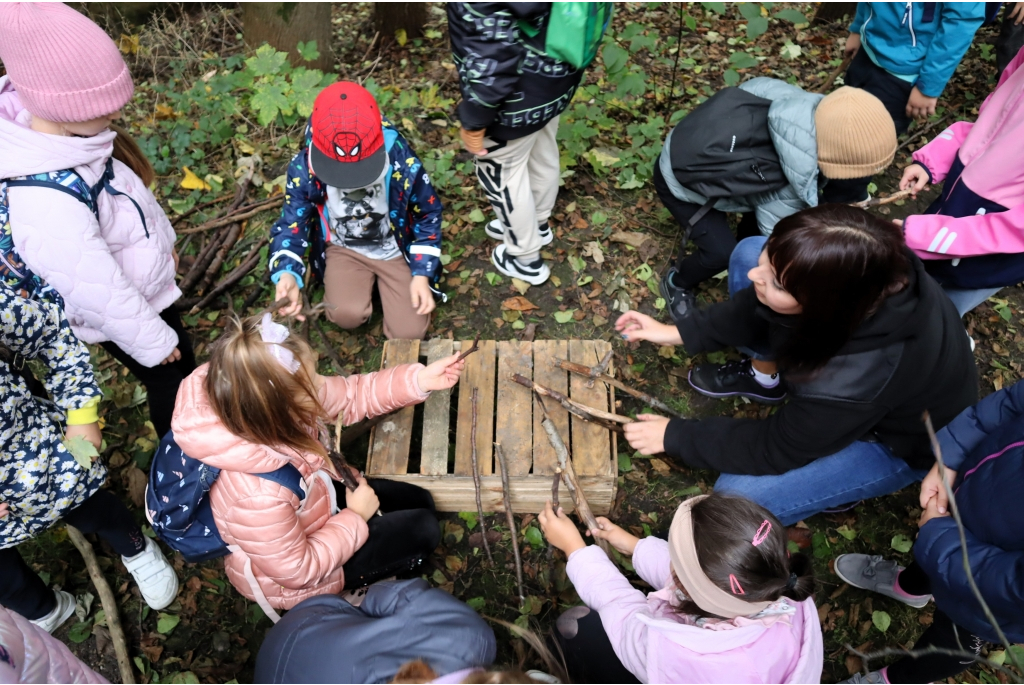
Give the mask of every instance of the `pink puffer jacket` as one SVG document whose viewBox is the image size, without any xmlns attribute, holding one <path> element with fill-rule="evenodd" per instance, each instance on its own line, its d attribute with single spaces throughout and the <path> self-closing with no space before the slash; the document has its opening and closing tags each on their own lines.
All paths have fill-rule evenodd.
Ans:
<svg viewBox="0 0 1024 685">
<path fill-rule="evenodd" d="M 0 684 L 27 683 L 108 683 L 108 681 L 79 660 L 65 645 L 17 613 L 0 606 Z"/>
<path fill-rule="evenodd" d="M 216 415 L 203 388 L 209 365 L 202 365 L 179 388 L 172 425 L 175 440 L 186 454 L 222 471 L 209 493 L 212 510 L 220 535 L 227 544 L 241 548 L 226 558 L 225 565 L 230 581 L 241 594 L 254 601 L 262 600 L 254 595 L 246 575 L 246 561 L 251 562 L 251 573 L 272 608 L 289 609 L 308 597 L 342 591 L 344 584 L 343 564 L 367 541 L 368 528 L 361 516 L 348 508 L 338 511 L 332 479 L 333 469 L 320 455 L 271 448 L 245 441 L 227 430 Z M 340 414 L 345 425 L 423 401 L 428 395 L 420 390 L 416 376 L 423 365 L 413 364 L 361 375 L 328 378 L 319 398 L 331 421 Z M 288 463 L 294 465 L 302 475 L 306 496 L 301 502 L 288 488 L 250 474 L 274 471 Z"/>
<path fill-rule="evenodd" d="M 102 192 L 98 196 L 99 221 L 86 205 L 71 195 L 50 188 L 18 187 L 9 188 L 10 223 L 15 247 L 29 269 L 53 286 L 65 301 L 65 313 L 76 336 L 86 343 L 113 341 L 144 366 L 151 367 L 165 359 L 178 344 L 177 335 L 158 315 L 182 294 L 175 283 L 173 259 L 174 231 L 154 196 L 128 167 L 115 160 L 112 187 L 135 200 L 145 216 L 145 226 L 129 197 Z M 111 155 L 116 134 L 108 131 L 89 138 L 42 134 L 29 128 L 31 118 L 7 77 L 1 77 L 0 90 L 0 179 L 72 169 L 91 186 L 99 180 Z"/>
</svg>

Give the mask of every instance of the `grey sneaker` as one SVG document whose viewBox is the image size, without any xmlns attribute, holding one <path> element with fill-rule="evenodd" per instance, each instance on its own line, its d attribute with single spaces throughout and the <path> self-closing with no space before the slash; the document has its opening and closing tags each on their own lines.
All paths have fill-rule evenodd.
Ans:
<svg viewBox="0 0 1024 685">
<path fill-rule="evenodd" d="M 836 558 L 834 568 L 836 575 L 849 585 L 881 594 L 916 608 L 922 608 L 932 599 L 931 595 L 907 596 L 896 591 L 895 585 L 898 574 L 905 568 L 893 561 L 884 559 L 879 555 L 845 554 Z M 876 682 L 874 681 L 850 681 L 854 682 Z"/>
<path fill-rule="evenodd" d="M 869 684 L 876 685 L 887 684 L 888 682 L 880 671 L 872 671 L 865 675 L 862 672 L 858 672 L 848 679 L 840 682 L 841 683 Z"/>
</svg>

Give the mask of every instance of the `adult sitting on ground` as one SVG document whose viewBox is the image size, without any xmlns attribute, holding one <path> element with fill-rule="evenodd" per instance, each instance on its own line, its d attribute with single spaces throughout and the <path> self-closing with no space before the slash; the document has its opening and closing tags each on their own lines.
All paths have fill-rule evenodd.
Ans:
<svg viewBox="0 0 1024 685">
<path fill-rule="evenodd" d="M 688 313 L 675 327 L 634 311 L 623 314 L 615 325 L 626 340 L 684 345 L 689 356 L 735 346 L 754 356 L 722 365 L 701 365 L 690 371 L 690 385 L 711 398 L 741 396 L 761 402 L 781 402 L 789 392 L 789 402 L 767 419 L 671 419 L 653 416 L 624 427 L 630 444 L 644 455 L 664 452 L 688 466 L 723 472 L 714 489 L 738 493 L 766 507 L 787 526 L 822 510 L 893 492 L 922 479 L 933 462 L 921 412 L 928 410 L 939 429 L 977 399 L 977 372 L 968 339 L 954 306 L 905 244 L 898 227 L 865 211 L 843 205 L 824 205 L 781 220 L 770 238 L 748 238 L 739 243 L 729 264 L 730 300 Z"/>
</svg>

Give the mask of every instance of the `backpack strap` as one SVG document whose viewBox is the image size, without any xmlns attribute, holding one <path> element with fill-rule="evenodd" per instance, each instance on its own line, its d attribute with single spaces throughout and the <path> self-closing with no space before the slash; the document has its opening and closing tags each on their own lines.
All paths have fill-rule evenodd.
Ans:
<svg viewBox="0 0 1024 685">
<path fill-rule="evenodd" d="M 689 232 L 697 223 L 703 219 L 714 206 L 718 198 L 710 198 L 687 220 L 687 232 Z"/>
<path fill-rule="evenodd" d="M 90 188 L 90 193 L 92 197 L 94 206 L 98 207 L 97 200 L 100 192 L 105 190 L 111 195 L 117 196 L 118 195 L 126 197 L 133 204 L 137 211 L 142 222 L 145 234 L 147 239 L 150 237 L 145 217 L 140 205 L 129 195 L 116 190 L 110 182 L 115 178 L 112 165 L 113 157 L 107 159 L 107 161 L 104 172 L 96 184 Z"/>
<path fill-rule="evenodd" d="M 287 488 L 297 496 L 300 501 L 304 500 L 305 496 L 305 492 L 302 487 L 302 478 L 300 473 L 296 467 L 290 464 L 285 465 L 271 472 L 250 474 L 269 481 L 270 481 Z"/>
</svg>

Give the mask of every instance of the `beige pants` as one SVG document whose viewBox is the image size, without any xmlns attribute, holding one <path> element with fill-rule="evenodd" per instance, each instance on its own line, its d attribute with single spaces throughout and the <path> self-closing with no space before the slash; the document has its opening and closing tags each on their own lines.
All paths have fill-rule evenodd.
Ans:
<svg viewBox="0 0 1024 685">
<path fill-rule="evenodd" d="M 376 280 L 384 314 L 383 331 L 388 339 L 423 339 L 430 322 L 430 315 L 418 315 L 412 305 L 410 287 L 412 276 L 408 265 L 402 256 L 386 261 L 369 259 L 352 250 L 330 244 L 326 250 L 326 265 L 324 277 L 325 291 L 324 301 L 328 303 L 327 317 L 342 329 L 353 329 L 365 323 L 372 314 L 372 288 Z"/>
<path fill-rule="evenodd" d="M 548 219 L 555 205 L 560 175 L 559 156 L 556 137 L 560 117 L 556 117 L 542 129 L 525 137 L 502 143 L 484 140 L 489 153 L 475 158 L 477 176 L 505 231 L 504 239 L 508 255 L 529 257 L 528 262 L 538 257 L 541 246 L 538 225 Z"/>
</svg>

